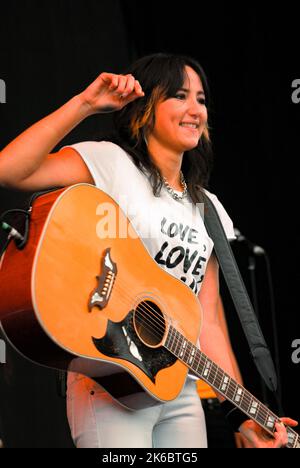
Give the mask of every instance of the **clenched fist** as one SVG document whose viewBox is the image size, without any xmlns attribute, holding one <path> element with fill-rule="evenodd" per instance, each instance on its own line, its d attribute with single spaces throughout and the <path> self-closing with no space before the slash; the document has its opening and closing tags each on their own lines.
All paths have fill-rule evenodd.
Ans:
<svg viewBox="0 0 300 468">
<path fill-rule="evenodd" d="M 112 112 L 120 110 L 129 103 L 139 98 L 141 98 L 145 95 L 139 82 L 131 75 L 119 75 L 108 73 L 102 73 L 94 82 L 79 95 L 81 100 L 90 107 L 90 114 Z"/>
</svg>

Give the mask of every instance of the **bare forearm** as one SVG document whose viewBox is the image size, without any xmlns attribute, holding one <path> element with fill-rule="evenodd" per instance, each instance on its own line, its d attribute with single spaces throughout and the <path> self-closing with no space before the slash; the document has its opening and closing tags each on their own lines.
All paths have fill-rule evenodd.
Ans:
<svg viewBox="0 0 300 468">
<path fill-rule="evenodd" d="M 57 110 L 32 126 L 16 138 L 0 152 L 0 185 L 10 187 L 20 187 L 22 182 L 43 168 L 43 163 L 47 161 L 47 156 L 60 141 L 75 127 L 88 116 L 98 113 L 119 111 L 128 104 L 145 95 L 139 82 L 131 75 L 117 75 L 109 73 L 103 73 L 83 91 Z M 47 181 L 47 171 L 44 175 L 44 186 L 51 184 L 55 177 Z M 55 172 L 55 163 L 52 167 Z"/>
<path fill-rule="evenodd" d="M 91 115 L 91 109 L 78 94 L 57 110 L 33 125 L 16 138 L 1 151 L 0 156 L 0 184 L 7 182 L 11 179 L 15 181 L 22 180 L 28 177 L 38 169 L 46 157 L 61 140 L 75 127 L 88 116 Z"/>
<path fill-rule="evenodd" d="M 240 383 L 240 374 L 236 375 L 236 370 L 234 367 L 231 356 L 231 351 L 225 336 L 221 328 L 218 324 L 205 324 L 202 331 L 200 339 L 201 347 L 202 351 L 213 361 L 225 371 L 229 375 L 235 380 Z M 224 397 L 218 393 L 217 395 L 220 401 L 224 401 Z"/>
</svg>

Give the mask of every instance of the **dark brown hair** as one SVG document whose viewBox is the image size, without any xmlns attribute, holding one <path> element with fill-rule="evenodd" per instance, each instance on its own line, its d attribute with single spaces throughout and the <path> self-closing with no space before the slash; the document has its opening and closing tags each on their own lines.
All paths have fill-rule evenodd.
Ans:
<svg viewBox="0 0 300 468">
<path fill-rule="evenodd" d="M 185 67 L 189 66 L 200 76 L 206 99 L 206 104 L 209 111 L 209 89 L 206 76 L 200 64 L 195 60 L 189 57 L 170 54 L 155 54 L 138 59 L 124 74 L 132 74 L 140 83 L 145 93 L 144 97 L 136 100 L 114 114 L 115 134 L 110 140 L 122 147 L 132 158 L 136 166 L 148 176 L 153 189 L 153 195 L 159 197 L 163 184 L 163 179 L 160 171 L 153 161 L 148 151 L 145 139 L 147 133 L 153 129 L 155 122 L 155 106 L 161 100 L 165 100 L 175 96 L 184 83 L 186 75 Z M 207 187 L 212 167 L 212 150 L 208 126 L 203 133 L 198 145 L 195 149 L 186 152 L 183 157 L 182 170 L 188 186 L 189 195 L 194 203 L 202 202 L 202 189 Z"/>
</svg>

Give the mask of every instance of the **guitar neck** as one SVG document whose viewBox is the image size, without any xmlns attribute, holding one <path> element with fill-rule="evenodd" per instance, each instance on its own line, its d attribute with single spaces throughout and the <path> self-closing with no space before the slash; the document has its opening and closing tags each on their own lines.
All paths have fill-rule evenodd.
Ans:
<svg viewBox="0 0 300 468">
<path fill-rule="evenodd" d="M 231 402 L 251 419 L 258 423 L 264 429 L 273 436 L 276 430 L 275 425 L 281 420 L 277 416 L 242 386 L 233 379 L 194 345 L 185 338 L 180 332 L 170 325 L 168 335 L 164 346 L 193 372 L 199 378 L 209 384 L 212 388 Z M 288 438 L 288 448 L 300 448 L 300 436 L 294 431 L 287 426 Z"/>
</svg>

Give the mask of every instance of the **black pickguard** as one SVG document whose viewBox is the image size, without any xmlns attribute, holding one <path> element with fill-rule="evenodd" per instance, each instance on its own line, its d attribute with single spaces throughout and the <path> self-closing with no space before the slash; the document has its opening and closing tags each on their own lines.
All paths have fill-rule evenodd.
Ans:
<svg viewBox="0 0 300 468">
<path fill-rule="evenodd" d="M 143 344 L 136 333 L 133 322 L 134 311 L 131 311 L 122 322 L 116 323 L 108 321 L 107 331 L 105 336 L 100 339 L 92 337 L 93 342 L 97 349 L 103 354 L 109 357 L 122 359 L 132 363 L 142 370 L 151 380 L 154 384 L 158 372 L 163 369 L 171 366 L 177 361 L 176 357 L 163 347 L 153 349 Z M 127 336 L 126 335 L 123 329 L 125 329 Z M 135 353 L 139 358 L 134 355 Z"/>
</svg>

